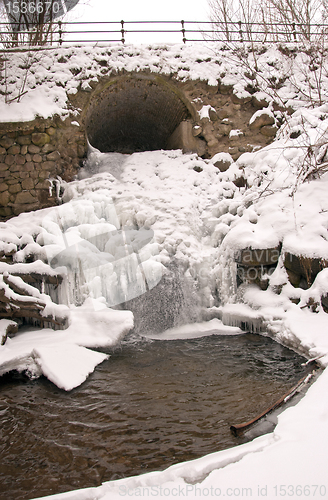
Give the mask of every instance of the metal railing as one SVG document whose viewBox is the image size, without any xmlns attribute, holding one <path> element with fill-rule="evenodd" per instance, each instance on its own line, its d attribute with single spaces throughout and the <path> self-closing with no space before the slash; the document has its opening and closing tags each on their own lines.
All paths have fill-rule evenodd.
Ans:
<svg viewBox="0 0 328 500">
<path fill-rule="evenodd" d="M 190 21 L 122 21 L 74 22 L 55 21 L 50 25 L 46 24 L 26 30 L 22 29 L 14 23 L 0 23 L 0 43 L 5 48 L 21 47 L 25 45 L 48 46 L 68 44 L 107 43 L 133 43 L 136 35 L 155 34 L 165 34 L 166 42 L 172 42 L 179 43 L 211 41 L 232 42 L 292 42 L 309 41 L 328 33 L 328 24 L 322 24 L 302 25 L 294 23 L 288 24 L 271 23 L 267 25 L 260 23 L 246 23 L 239 21 L 234 22 Z"/>
</svg>

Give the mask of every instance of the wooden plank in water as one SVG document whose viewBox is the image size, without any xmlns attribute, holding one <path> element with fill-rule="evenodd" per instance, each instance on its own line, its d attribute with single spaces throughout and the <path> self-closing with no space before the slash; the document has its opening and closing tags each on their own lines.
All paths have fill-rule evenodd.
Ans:
<svg viewBox="0 0 328 500">
<path fill-rule="evenodd" d="M 272 405 L 264 411 L 254 418 L 247 422 L 230 426 L 230 430 L 235 436 L 239 436 L 250 427 L 262 418 L 280 406 L 288 399 L 293 396 L 296 391 L 305 383 L 306 383 L 309 376 L 309 379 L 312 375 L 308 371 L 307 374 L 302 377 L 289 391 L 280 398 Z"/>
</svg>

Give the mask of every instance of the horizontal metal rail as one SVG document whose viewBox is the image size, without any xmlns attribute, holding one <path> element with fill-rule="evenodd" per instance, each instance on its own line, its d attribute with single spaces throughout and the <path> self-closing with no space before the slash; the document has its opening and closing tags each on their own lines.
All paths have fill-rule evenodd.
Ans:
<svg viewBox="0 0 328 500">
<path fill-rule="evenodd" d="M 215 41 L 228 42 L 292 42 L 309 41 L 328 33 L 328 24 L 322 24 L 302 25 L 295 23 L 289 25 L 280 23 L 271 23 L 266 26 L 260 23 L 226 22 L 198 21 L 122 21 L 95 21 L 68 22 L 58 21 L 30 27 L 23 23 L 15 22 L 0 22 L 0 44 L 5 48 L 11 48 L 29 45 L 42 46 L 83 43 L 120 42 L 124 44 L 129 34 L 177 34 L 182 43 L 191 42 Z"/>
</svg>

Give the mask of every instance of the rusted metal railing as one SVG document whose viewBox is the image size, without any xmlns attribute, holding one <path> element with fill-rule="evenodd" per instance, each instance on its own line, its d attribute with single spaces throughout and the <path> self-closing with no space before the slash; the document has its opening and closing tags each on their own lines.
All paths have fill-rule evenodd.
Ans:
<svg viewBox="0 0 328 500">
<path fill-rule="evenodd" d="M 0 43 L 4 48 L 17 47 L 29 45 L 40 46 L 48 46 L 68 44 L 107 43 L 134 43 L 136 37 L 142 34 L 165 34 L 168 43 L 213 41 L 230 42 L 292 42 L 309 41 L 328 33 L 328 25 L 318 24 L 309 25 L 272 23 L 267 25 L 260 23 L 246 23 L 239 21 L 234 22 L 190 21 L 123 21 L 73 22 L 54 21 L 50 26 L 46 24 L 34 27 L 28 30 L 21 30 L 19 26 L 14 23 L 0 23 Z M 45 34 L 43 39 L 39 34 L 38 30 Z"/>
</svg>

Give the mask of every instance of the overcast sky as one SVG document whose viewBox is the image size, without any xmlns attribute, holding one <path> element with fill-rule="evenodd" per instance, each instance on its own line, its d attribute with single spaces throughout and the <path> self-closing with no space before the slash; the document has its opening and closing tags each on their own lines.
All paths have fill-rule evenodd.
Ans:
<svg viewBox="0 0 328 500">
<path fill-rule="evenodd" d="M 126 21 L 178 21 L 182 20 L 199 22 L 208 20 L 209 14 L 208 0 L 114 0 L 110 1 L 106 0 L 81 0 L 78 6 L 71 11 L 69 15 L 69 20 L 80 21 L 119 21 L 122 19 Z M 126 43 L 157 42 L 182 42 L 182 34 L 159 33 L 155 34 L 138 34 L 128 33 L 126 36 Z M 141 25 L 137 26 L 126 25 L 126 29 L 142 29 Z M 172 29 L 175 27 L 170 25 L 167 29 Z M 176 29 L 181 29 L 180 25 L 176 25 Z M 119 25 L 115 25 L 115 29 L 119 29 Z M 166 27 L 158 26 L 158 30 Z M 152 29 L 149 25 L 147 29 Z"/>
</svg>

